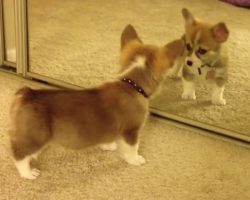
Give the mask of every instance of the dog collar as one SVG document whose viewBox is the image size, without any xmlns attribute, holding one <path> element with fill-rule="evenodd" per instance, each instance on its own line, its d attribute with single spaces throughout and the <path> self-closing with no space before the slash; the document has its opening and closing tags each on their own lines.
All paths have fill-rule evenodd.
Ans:
<svg viewBox="0 0 250 200">
<path fill-rule="evenodd" d="M 201 69 L 205 67 L 207 67 L 211 70 L 208 70 L 207 74 L 206 78 L 207 76 L 207 79 L 213 79 L 214 75 L 215 77 L 216 68 L 214 68 L 215 63 L 219 60 L 218 59 L 217 57 L 211 64 L 207 63 L 202 64 L 199 68 L 198 66 L 198 74 L 201 75 Z"/>
<path fill-rule="evenodd" d="M 127 83 L 128 84 L 139 93 L 145 97 L 146 98 L 148 98 L 148 96 L 144 90 L 137 84 L 132 80 L 128 78 L 122 78 L 122 80 L 120 81 Z"/>
</svg>

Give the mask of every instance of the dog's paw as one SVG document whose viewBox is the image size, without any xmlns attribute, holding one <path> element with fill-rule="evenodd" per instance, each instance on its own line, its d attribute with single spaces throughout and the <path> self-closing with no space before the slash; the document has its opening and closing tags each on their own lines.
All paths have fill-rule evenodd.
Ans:
<svg viewBox="0 0 250 200">
<path fill-rule="evenodd" d="M 217 105 L 226 105 L 226 100 L 222 98 L 218 99 L 212 99 L 212 104 Z"/>
<path fill-rule="evenodd" d="M 114 143 L 106 144 L 101 144 L 100 147 L 102 150 L 107 151 L 115 151 L 117 148 L 117 143 L 113 142 Z"/>
<path fill-rule="evenodd" d="M 20 174 L 22 178 L 33 180 L 37 178 L 40 174 L 40 170 L 39 170 L 35 168 L 31 169 L 31 170 L 24 173 L 22 173 Z"/>
<path fill-rule="evenodd" d="M 140 155 L 137 155 L 133 157 L 125 157 L 126 162 L 128 162 L 130 164 L 137 166 L 139 166 L 146 163 L 146 161 L 144 157 Z"/>
<path fill-rule="evenodd" d="M 196 100 L 196 96 L 194 92 L 192 93 L 185 93 L 185 91 L 182 95 L 182 99 L 191 100 Z"/>
</svg>

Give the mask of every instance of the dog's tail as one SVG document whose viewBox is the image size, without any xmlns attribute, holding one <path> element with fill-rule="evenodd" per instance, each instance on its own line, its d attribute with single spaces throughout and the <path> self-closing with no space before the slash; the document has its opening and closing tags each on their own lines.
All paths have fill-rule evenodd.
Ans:
<svg viewBox="0 0 250 200">
<path fill-rule="evenodd" d="M 16 95 L 24 95 L 29 93 L 33 90 L 32 89 L 26 86 L 27 87 L 24 87 L 18 90 L 15 94 Z"/>
</svg>

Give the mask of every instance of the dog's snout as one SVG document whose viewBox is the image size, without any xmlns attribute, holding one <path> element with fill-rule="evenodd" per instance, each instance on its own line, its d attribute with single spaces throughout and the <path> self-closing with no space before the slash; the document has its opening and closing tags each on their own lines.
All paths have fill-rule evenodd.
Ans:
<svg viewBox="0 0 250 200">
<path fill-rule="evenodd" d="M 186 62 L 188 66 L 192 66 L 193 64 L 193 62 L 189 60 L 186 61 L 188 62 Z"/>
</svg>

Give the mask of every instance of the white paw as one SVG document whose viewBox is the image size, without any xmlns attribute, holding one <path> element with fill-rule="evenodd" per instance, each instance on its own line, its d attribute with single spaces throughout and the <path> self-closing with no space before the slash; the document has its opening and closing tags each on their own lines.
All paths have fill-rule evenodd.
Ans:
<svg viewBox="0 0 250 200">
<path fill-rule="evenodd" d="M 183 92 L 185 93 L 182 94 L 182 98 L 188 100 L 188 99 L 192 100 L 196 100 L 196 96 L 194 92 L 190 93 Z"/>
<path fill-rule="evenodd" d="M 40 170 L 34 168 L 32 169 L 31 170 L 21 174 L 20 173 L 21 177 L 32 180 L 37 178 L 40 174 Z"/>
<path fill-rule="evenodd" d="M 146 161 L 141 155 L 137 155 L 133 157 L 125 157 L 126 162 L 128 162 L 130 164 L 134 165 L 139 166 L 146 163 Z"/>
<path fill-rule="evenodd" d="M 115 143 L 105 144 L 100 145 L 100 148 L 105 151 L 115 151 L 117 148 L 117 143 L 113 142 Z"/>
<path fill-rule="evenodd" d="M 212 102 L 214 105 L 226 105 L 226 100 L 222 98 L 218 99 L 213 99 Z"/>
</svg>

